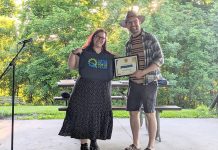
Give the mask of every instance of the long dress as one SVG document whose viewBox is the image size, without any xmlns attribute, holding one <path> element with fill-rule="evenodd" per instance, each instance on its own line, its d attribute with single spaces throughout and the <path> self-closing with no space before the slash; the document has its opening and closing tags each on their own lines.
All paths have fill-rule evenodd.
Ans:
<svg viewBox="0 0 218 150">
<path fill-rule="evenodd" d="M 113 125 L 113 116 L 111 106 L 111 81 L 95 80 L 88 79 L 86 78 L 80 77 L 77 82 L 71 95 L 65 119 L 64 120 L 63 125 L 58 135 L 65 136 L 70 136 L 77 139 L 100 139 L 105 140 L 111 138 Z"/>
</svg>

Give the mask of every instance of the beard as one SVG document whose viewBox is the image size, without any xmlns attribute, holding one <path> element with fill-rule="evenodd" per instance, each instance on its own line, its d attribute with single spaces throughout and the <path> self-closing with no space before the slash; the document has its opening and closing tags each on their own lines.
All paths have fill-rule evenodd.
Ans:
<svg viewBox="0 0 218 150">
<path fill-rule="evenodd" d="M 136 27 L 132 27 L 131 26 L 130 31 L 132 34 L 136 34 L 136 33 L 140 32 L 140 28 Z"/>
</svg>

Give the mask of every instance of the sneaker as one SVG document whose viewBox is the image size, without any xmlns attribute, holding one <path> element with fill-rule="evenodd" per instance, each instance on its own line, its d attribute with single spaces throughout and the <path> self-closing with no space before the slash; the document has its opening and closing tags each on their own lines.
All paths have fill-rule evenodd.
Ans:
<svg viewBox="0 0 218 150">
<path fill-rule="evenodd" d="M 127 150 L 141 150 L 141 148 L 137 148 L 134 144 L 132 144 L 128 147 L 124 149 Z"/>
<path fill-rule="evenodd" d="M 88 145 L 86 142 L 85 144 L 81 144 L 80 150 L 89 150 Z"/>
</svg>

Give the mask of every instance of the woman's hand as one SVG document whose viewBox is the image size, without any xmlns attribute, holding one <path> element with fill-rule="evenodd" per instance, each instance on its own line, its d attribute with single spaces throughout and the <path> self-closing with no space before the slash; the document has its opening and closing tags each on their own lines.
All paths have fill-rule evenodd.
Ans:
<svg viewBox="0 0 218 150">
<path fill-rule="evenodd" d="M 82 48 L 78 48 L 72 51 L 72 53 L 76 55 L 79 54 L 83 53 L 82 52 Z"/>
<path fill-rule="evenodd" d="M 74 69 L 78 68 L 79 64 L 79 58 L 78 54 L 81 54 L 82 52 L 82 48 L 78 48 L 74 50 L 73 49 L 69 56 L 68 61 L 69 70 L 70 69 Z"/>
</svg>

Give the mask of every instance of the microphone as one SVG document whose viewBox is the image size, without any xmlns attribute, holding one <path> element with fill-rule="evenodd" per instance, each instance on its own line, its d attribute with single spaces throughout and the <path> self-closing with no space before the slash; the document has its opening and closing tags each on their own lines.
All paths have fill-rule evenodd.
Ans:
<svg viewBox="0 0 218 150">
<path fill-rule="evenodd" d="M 34 41 L 33 40 L 33 38 L 28 38 L 30 39 L 22 40 L 19 42 L 17 43 L 20 44 L 24 44 L 30 42 Z"/>
</svg>

